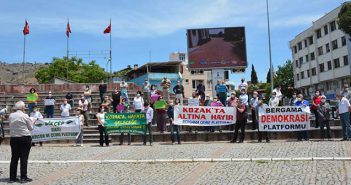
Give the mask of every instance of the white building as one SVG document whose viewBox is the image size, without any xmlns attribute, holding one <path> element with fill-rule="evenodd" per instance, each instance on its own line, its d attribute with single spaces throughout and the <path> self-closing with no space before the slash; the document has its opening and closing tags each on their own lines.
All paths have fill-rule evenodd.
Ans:
<svg viewBox="0 0 351 185">
<path fill-rule="evenodd" d="M 299 34 L 292 40 L 290 42 L 290 47 L 292 52 L 294 75 L 294 80 L 295 88 L 299 89 L 306 95 L 310 95 L 314 94 L 314 91 L 318 89 L 328 97 L 326 98 L 335 98 L 335 93 L 340 91 L 345 83 L 350 85 L 351 81 L 351 70 L 349 62 L 350 60 L 350 53 L 351 44 L 348 36 L 338 28 L 337 20 L 338 14 L 342 6 L 341 5 L 314 22 L 313 22 L 311 27 Z"/>
</svg>

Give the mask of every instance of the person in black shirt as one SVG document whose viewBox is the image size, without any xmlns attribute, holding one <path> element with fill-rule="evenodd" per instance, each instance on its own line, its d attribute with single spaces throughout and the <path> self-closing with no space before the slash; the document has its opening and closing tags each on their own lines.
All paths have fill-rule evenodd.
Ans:
<svg viewBox="0 0 351 185">
<path fill-rule="evenodd" d="M 104 100 L 104 95 L 107 91 L 107 84 L 104 83 L 104 81 L 101 81 L 101 84 L 99 86 L 100 99 L 102 103 Z"/>
<path fill-rule="evenodd" d="M 73 94 L 69 92 L 68 92 L 65 97 L 66 98 L 68 103 L 71 105 L 71 109 L 73 109 L 74 102 L 73 98 Z"/>
<path fill-rule="evenodd" d="M 183 85 L 181 85 L 180 81 L 177 81 L 177 85 L 173 88 L 173 92 L 176 94 L 176 98 L 180 99 L 180 101 L 183 97 L 184 99 L 184 89 Z"/>
<path fill-rule="evenodd" d="M 122 103 L 121 102 L 121 95 L 120 91 L 118 91 L 117 87 L 113 93 L 112 92 L 111 100 L 113 108 L 113 112 L 115 113 L 117 112 L 117 108 L 118 104 Z"/>
<path fill-rule="evenodd" d="M 201 80 L 197 87 L 197 94 L 199 94 L 201 99 L 201 103 L 203 103 L 205 99 L 205 87 L 202 83 L 202 82 Z"/>
</svg>

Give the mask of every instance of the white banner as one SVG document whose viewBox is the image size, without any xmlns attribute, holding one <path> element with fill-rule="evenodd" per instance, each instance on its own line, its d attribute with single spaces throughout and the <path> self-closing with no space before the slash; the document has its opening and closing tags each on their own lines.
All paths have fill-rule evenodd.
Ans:
<svg viewBox="0 0 351 185">
<path fill-rule="evenodd" d="M 80 132 L 80 128 L 79 119 L 78 117 L 68 117 L 66 118 L 58 118 L 40 119 L 35 122 L 35 124 L 34 128 L 32 132 L 32 138 L 33 142 L 45 141 L 58 140 L 75 140 L 78 136 Z"/>
<path fill-rule="evenodd" d="M 310 119 L 309 121 L 310 114 L 309 106 L 305 107 L 288 106 L 280 107 L 272 107 L 264 106 L 259 108 L 259 130 L 263 132 L 269 132 L 292 131 L 301 131 L 310 129 Z"/>
<path fill-rule="evenodd" d="M 236 111 L 237 110 L 232 107 L 218 107 L 198 106 L 175 106 L 174 109 L 174 124 L 179 125 L 203 126 L 213 126 L 228 125 L 235 124 L 236 120 Z"/>
</svg>

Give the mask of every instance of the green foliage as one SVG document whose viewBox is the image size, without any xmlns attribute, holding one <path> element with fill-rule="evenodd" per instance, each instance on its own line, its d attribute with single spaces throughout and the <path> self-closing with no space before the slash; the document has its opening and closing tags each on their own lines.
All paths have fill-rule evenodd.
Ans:
<svg viewBox="0 0 351 185">
<path fill-rule="evenodd" d="M 258 83 L 258 79 L 257 74 L 255 70 L 254 66 L 252 63 L 251 77 L 251 83 L 253 84 L 257 84 Z"/>
<path fill-rule="evenodd" d="M 271 89 L 271 84 L 270 83 L 266 83 L 265 86 L 264 90 L 265 88 L 265 95 L 266 103 L 268 103 L 270 98 L 271 92 L 272 92 Z"/>
<path fill-rule="evenodd" d="M 83 63 L 82 59 L 78 59 L 74 57 L 69 59 L 68 64 L 66 58 L 67 57 L 62 58 L 58 58 L 54 57 L 52 62 L 47 66 L 42 67 L 37 70 L 35 76 L 40 83 L 47 83 L 55 77 L 66 79 L 67 65 L 68 67 L 68 79 L 75 82 L 80 83 L 97 83 L 108 78 L 108 74 L 94 61 L 92 61 L 87 64 Z"/>
<path fill-rule="evenodd" d="M 284 65 L 278 66 L 278 69 L 276 73 L 276 77 L 274 83 L 276 85 L 281 85 L 281 91 L 284 96 L 291 97 L 292 95 L 292 89 L 294 85 L 293 65 L 293 64 L 291 60 L 287 60 Z"/>
<path fill-rule="evenodd" d="M 338 20 L 337 22 L 339 26 L 340 30 L 348 34 L 351 34 L 351 3 L 349 2 L 345 2 L 347 3 L 344 3 L 338 15 Z"/>
<path fill-rule="evenodd" d="M 266 82 L 267 83 L 271 83 L 271 77 L 270 72 L 271 68 L 270 67 L 267 73 Z M 274 68 L 273 69 L 273 79 L 275 79 Z"/>
<path fill-rule="evenodd" d="M 248 88 L 248 93 L 250 93 L 250 94 L 254 91 L 259 89 L 259 84 L 250 84 Z"/>
<path fill-rule="evenodd" d="M 125 68 L 125 69 L 115 72 L 114 73 L 114 77 L 123 77 L 129 72 L 133 69 L 131 68 Z"/>
</svg>

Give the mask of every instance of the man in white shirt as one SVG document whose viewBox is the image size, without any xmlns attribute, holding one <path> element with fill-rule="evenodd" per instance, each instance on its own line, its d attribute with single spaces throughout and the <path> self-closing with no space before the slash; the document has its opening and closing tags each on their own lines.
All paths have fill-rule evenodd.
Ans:
<svg viewBox="0 0 351 185">
<path fill-rule="evenodd" d="M 54 114 L 55 99 L 52 95 L 51 91 L 50 90 L 48 96 L 44 99 L 44 103 L 45 107 L 44 114 L 45 114 L 47 118 L 53 118 Z"/>
<path fill-rule="evenodd" d="M 71 105 L 69 104 L 68 103 L 67 99 L 65 99 L 63 105 L 62 103 L 60 107 L 61 113 L 61 117 L 69 117 L 70 115 Z"/>
<path fill-rule="evenodd" d="M 276 95 L 276 96 L 280 102 L 281 100 L 282 102 L 283 94 L 281 92 L 281 86 L 279 85 L 278 84 L 274 90 L 273 88 L 272 95 L 274 91 Z"/>
<path fill-rule="evenodd" d="M 199 97 L 197 97 L 195 92 L 193 92 L 192 95 L 192 97 L 188 99 L 188 106 L 199 106 Z"/>
<path fill-rule="evenodd" d="M 351 107 L 350 103 L 346 98 L 341 95 L 343 94 L 337 94 L 336 96 L 339 101 L 338 103 L 338 107 L 337 111 L 340 117 L 341 123 L 342 123 L 343 137 L 342 141 L 349 140 L 350 140 L 351 136 L 348 134 L 351 132 L 350 127 L 350 107 Z"/>
<path fill-rule="evenodd" d="M 279 99 L 276 94 L 277 93 L 273 91 L 271 97 L 269 101 L 269 106 L 271 107 L 275 107 L 279 106 Z"/>
</svg>

